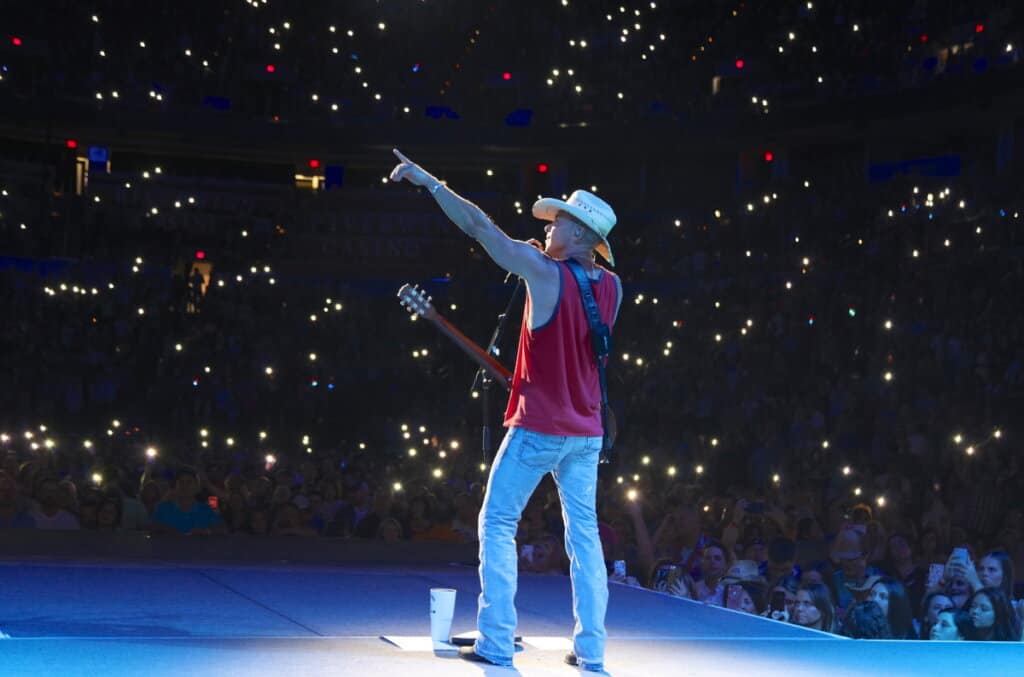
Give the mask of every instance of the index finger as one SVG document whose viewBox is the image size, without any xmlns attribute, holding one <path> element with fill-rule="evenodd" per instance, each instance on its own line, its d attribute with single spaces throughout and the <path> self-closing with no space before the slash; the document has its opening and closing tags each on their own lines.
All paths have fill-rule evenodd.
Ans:
<svg viewBox="0 0 1024 677">
<path fill-rule="evenodd" d="M 403 162 L 412 162 L 396 148 L 393 148 L 393 152 L 396 157 Z"/>
</svg>

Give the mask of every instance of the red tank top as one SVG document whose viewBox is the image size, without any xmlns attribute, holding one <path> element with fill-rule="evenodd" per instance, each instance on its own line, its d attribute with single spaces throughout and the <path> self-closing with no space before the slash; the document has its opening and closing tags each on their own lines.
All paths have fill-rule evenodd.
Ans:
<svg viewBox="0 0 1024 677">
<path fill-rule="evenodd" d="M 561 286 L 553 315 L 545 324 L 533 330 L 529 328 L 531 301 L 528 293 L 522 323 L 517 356 L 504 423 L 506 427 L 515 426 L 546 434 L 564 436 L 601 436 L 603 432 L 600 411 L 601 396 L 599 378 L 589 338 L 589 326 L 576 280 L 565 262 L 558 262 Z M 591 280 L 591 287 L 602 321 L 611 326 L 618 303 L 618 292 L 614 273 L 602 268 L 600 280 Z"/>
</svg>

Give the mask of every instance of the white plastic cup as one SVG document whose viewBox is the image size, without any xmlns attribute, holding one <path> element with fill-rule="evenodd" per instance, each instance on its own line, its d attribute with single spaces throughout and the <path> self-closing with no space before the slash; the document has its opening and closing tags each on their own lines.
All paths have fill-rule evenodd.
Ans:
<svg viewBox="0 0 1024 677">
<path fill-rule="evenodd" d="M 453 650 L 453 646 L 449 642 L 454 613 L 456 594 L 456 589 L 440 588 L 430 588 L 430 605 L 431 635 L 433 642 L 434 650 Z"/>
</svg>

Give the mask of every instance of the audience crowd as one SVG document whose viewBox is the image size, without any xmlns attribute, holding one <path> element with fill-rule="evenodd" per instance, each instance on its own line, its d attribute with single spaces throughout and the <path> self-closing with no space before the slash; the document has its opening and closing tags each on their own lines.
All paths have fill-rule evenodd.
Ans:
<svg viewBox="0 0 1024 677">
<path fill-rule="evenodd" d="M 1 89 L 22 102 L 60 103 L 60 108 L 118 116 L 144 114 L 171 124 L 206 112 L 209 125 L 221 117 L 329 127 L 457 119 L 472 124 L 501 125 L 509 114 L 513 124 L 620 124 L 663 117 L 684 120 L 731 111 L 753 116 L 888 92 L 914 92 L 933 84 L 958 86 L 1018 64 L 1023 36 L 1020 8 L 1006 0 L 954 5 L 927 0 L 757 3 L 729 2 L 640 4 L 638 9 L 583 3 L 552 3 L 525 13 L 516 2 L 378 5 L 371 10 L 362 6 L 216 1 L 183 10 L 167 0 L 150 3 L 146 12 L 121 11 L 102 1 L 48 0 L 49 12 L 30 5 L 8 13 L 9 30 L 19 49 L 11 49 Z M 530 49 L 523 49 L 522 35 L 529 35 Z"/>
</svg>

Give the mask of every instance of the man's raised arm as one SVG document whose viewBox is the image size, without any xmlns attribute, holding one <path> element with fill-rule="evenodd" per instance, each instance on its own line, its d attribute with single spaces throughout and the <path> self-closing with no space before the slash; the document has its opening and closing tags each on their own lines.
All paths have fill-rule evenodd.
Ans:
<svg viewBox="0 0 1024 677">
<path fill-rule="evenodd" d="M 549 268 L 549 260 L 536 245 L 510 238 L 476 205 L 457 194 L 436 178 L 394 148 L 394 153 L 400 162 L 391 173 L 390 178 L 395 183 L 404 179 L 415 185 L 426 187 L 444 212 L 462 231 L 479 242 L 495 262 L 505 270 L 530 280 L 540 278 Z"/>
</svg>

